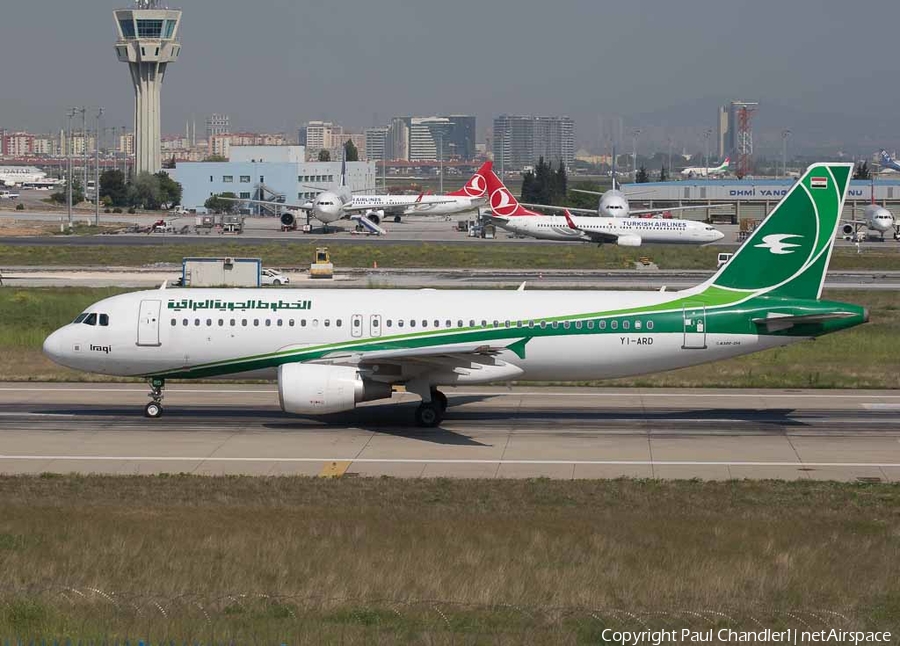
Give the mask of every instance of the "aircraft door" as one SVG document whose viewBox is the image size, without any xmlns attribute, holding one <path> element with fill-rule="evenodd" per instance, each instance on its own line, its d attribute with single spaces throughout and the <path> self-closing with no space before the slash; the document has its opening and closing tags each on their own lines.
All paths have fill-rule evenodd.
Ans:
<svg viewBox="0 0 900 646">
<path fill-rule="evenodd" d="M 371 315 L 370 320 L 370 326 L 369 330 L 372 337 L 377 337 L 381 336 L 381 315 Z"/>
<path fill-rule="evenodd" d="M 700 304 L 694 305 L 686 304 L 683 309 L 684 339 L 682 349 L 706 349 L 706 317 L 705 306 Z"/>
<path fill-rule="evenodd" d="M 352 337 L 358 338 L 362 336 L 362 316 L 360 315 L 356 314 L 352 316 L 351 323 L 351 333 Z"/>
<path fill-rule="evenodd" d="M 140 304 L 137 337 L 137 346 L 160 346 L 159 324 L 161 305 L 161 301 L 157 300 L 143 300 Z"/>
</svg>

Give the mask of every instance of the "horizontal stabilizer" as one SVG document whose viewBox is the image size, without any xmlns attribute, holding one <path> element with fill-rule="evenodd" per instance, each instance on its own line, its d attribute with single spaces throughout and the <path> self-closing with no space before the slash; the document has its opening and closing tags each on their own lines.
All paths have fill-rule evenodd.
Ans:
<svg viewBox="0 0 900 646">
<path fill-rule="evenodd" d="M 857 315 L 851 312 L 831 312 L 822 314 L 799 315 L 798 316 L 776 313 L 771 313 L 766 317 L 752 319 L 752 322 L 757 325 L 766 327 L 767 331 L 772 332 L 783 330 L 799 325 L 805 325 L 821 323 L 831 320 L 849 318 Z"/>
</svg>

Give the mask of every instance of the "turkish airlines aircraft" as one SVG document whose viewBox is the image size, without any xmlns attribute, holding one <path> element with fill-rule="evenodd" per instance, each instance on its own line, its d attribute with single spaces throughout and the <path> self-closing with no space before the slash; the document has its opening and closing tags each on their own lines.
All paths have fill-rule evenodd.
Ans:
<svg viewBox="0 0 900 646">
<path fill-rule="evenodd" d="M 725 235 L 713 227 L 699 221 L 672 219 L 664 219 L 570 216 L 567 211 L 565 216 L 547 215 L 525 209 L 515 198 L 492 170 L 487 176 L 487 187 L 492 214 L 491 221 L 511 232 L 546 240 L 609 243 L 630 247 L 638 247 L 645 243 L 662 244 L 708 244 L 722 239 Z"/>
<path fill-rule="evenodd" d="M 446 215 L 475 210 L 485 203 L 483 186 L 485 170 L 490 171 L 492 162 L 486 162 L 469 180 L 463 188 L 458 191 L 443 196 L 427 195 L 376 195 L 354 194 L 346 184 L 345 164 L 342 164 L 340 188 L 321 192 L 311 201 L 301 204 L 281 203 L 231 198 L 231 201 L 285 207 L 287 213 L 282 216 L 282 223 L 292 227 L 297 216 L 296 211 L 300 211 L 326 225 L 341 219 L 359 214 L 378 226 L 386 216 L 393 216 L 395 222 L 399 222 L 401 215 L 419 214 Z"/>
<path fill-rule="evenodd" d="M 852 164 L 814 164 L 737 252 L 712 278 L 693 288 L 675 292 L 639 291 L 482 290 L 208 289 L 163 289 L 118 295 L 95 303 L 44 341 L 44 354 L 64 366 L 97 373 L 146 378 L 152 387 L 144 415 L 159 418 L 166 379 L 254 378 L 277 379 L 281 409 L 292 414 L 315 415 L 353 410 L 359 402 L 390 398 L 396 385 L 423 398 L 415 416 L 419 426 L 436 426 L 442 421 L 448 404 L 440 385 L 479 384 L 513 379 L 561 381 L 603 379 L 651 373 L 724 359 L 789 344 L 860 325 L 868 320 L 867 310 L 859 305 L 819 300 L 851 174 Z"/>
</svg>

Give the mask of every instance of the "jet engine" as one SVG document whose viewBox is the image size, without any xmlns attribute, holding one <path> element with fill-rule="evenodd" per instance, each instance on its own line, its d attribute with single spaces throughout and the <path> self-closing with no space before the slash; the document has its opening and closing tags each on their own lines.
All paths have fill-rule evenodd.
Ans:
<svg viewBox="0 0 900 646">
<path fill-rule="evenodd" d="M 343 366 L 312 365 L 292 363 L 281 365 L 278 370 L 278 388 L 280 404 L 283 411 L 298 414 L 327 414 L 353 410 L 357 403 L 391 397 L 392 391 L 391 385 L 363 379 L 356 368 Z"/>
<path fill-rule="evenodd" d="M 841 230 L 845 241 L 852 241 L 854 237 L 855 229 L 853 225 L 848 223 L 841 226 Z"/>
<path fill-rule="evenodd" d="M 641 246 L 642 239 L 639 235 L 630 234 L 626 235 L 618 236 L 617 243 L 618 246 L 629 247 L 637 247 Z"/>
<path fill-rule="evenodd" d="M 296 224 L 297 224 L 295 215 L 291 212 L 284 212 L 281 216 L 280 221 L 281 219 L 282 229 L 296 229 Z"/>
<path fill-rule="evenodd" d="M 367 211 L 365 215 L 367 219 L 374 223 L 374 224 L 379 225 L 383 218 L 385 214 L 383 208 L 378 210 L 373 210 Z"/>
</svg>

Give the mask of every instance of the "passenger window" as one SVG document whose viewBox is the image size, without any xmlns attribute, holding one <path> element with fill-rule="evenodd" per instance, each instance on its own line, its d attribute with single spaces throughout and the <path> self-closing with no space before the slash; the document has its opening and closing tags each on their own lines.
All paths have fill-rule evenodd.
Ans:
<svg viewBox="0 0 900 646">
<path fill-rule="evenodd" d="M 612 320 L 610 323 L 610 327 L 614 330 L 618 328 L 618 321 L 616 320 Z"/>
<path fill-rule="evenodd" d="M 578 329 L 582 329 L 582 325 L 583 325 L 581 321 L 576 321 L 575 324 L 575 328 Z"/>
<path fill-rule="evenodd" d="M 386 322 L 386 326 L 389 328 L 392 327 L 392 320 L 390 319 L 389 318 Z"/>
<path fill-rule="evenodd" d="M 486 320 L 482 320 L 481 322 L 481 326 L 483 327 L 487 327 L 487 322 Z"/>
<path fill-rule="evenodd" d="M 636 320 L 635 323 L 635 329 L 638 330 L 642 329 L 642 323 L 640 320 Z"/>
<path fill-rule="evenodd" d="M 236 325 L 236 320 L 234 319 L 230 319 L 230 326 L 233 327 Z"/>
<path fill-rule="evenodd" d="M 197 319 L 195 319 L 194 324 L 195 326 L 199 326 L 201 325 L 201 321 L 198 317 Z"/>
<path fill-rule="evenodd" d="M 511 326 L 511 322 L 508 320 L 506 320 L 504 324 L 506 328 L 510 328 Z"/>
<path fill-rule="evenodd" d="M 494 320 L 493 322 L 493 326 L 494 328 L 499 327 L 499 322 L 498 320 Z"/>
<path fill-rule="evenodd" d="M 171 324 L 172 326 L 176 326 L 177 324 L 177 320 L 173 318 L 172 320 L 171 318 Z"/>
<path fill-rule="evenodd" d="M 341 319 L 337 319 L 336 321 L 336 325 L 337 327 L 341 327 L 342 325 L 342 321 Z"/>
<path fill-rule="evenodd" d="M 607 325 L 606 321 L 605 320 L 601 320 L 599 323 L 599 328 L 602 329 L 606 329 Z"/>
<path fill-rule="evenodd" d="M 438 320 L 434 320 L 434 326 L 435 328 L 439 328 L 440 326 L 440 321 Z"/>
<path fill-rule="evenodd" d="M 458 320 L 458 325 L 456 325 L 460 328 L 464 327 L 464 321 L 462 320 Z"/>
<path fill-rule="evenodd" d="M 242 319 L 242 326 L 246 327 L 248 324 L 248 320 L 246 319 Z"/>
<path fill-rule="evenodd" d="M 99 317 L 99 322 L 100 326 L 108 326 L 109 322 L 109 316 L 106 314 L 100 314 Z"/>
<path fill-rule="evenodd" d="M 254 319 L 253 321 L 253 325 L 256 327 L 260 326 L 259 325 L 259 319 Z"/>
<path fill-rule="evenodd" d="M 277 321 L 277 325 L 278 327 L 282 327 L 283 325 L 283 321 L 282 319 L 278 319 Z"/>
<path fill-rule="evenodd" d="M 318 327 L 319 323 L 318 319 L 313 319 L 312 322 L 312 327 Z"/>
<path fill-rule="evenodd" d="M 565 321 L 563 324 L 563 326 L 565 329 L 569 329 L 570 327 L 570 323 L 569 321 Z"/>
<path fill-rule="evenodd" d="M 183 326 L 188 326 L 189 322 L 187 318 L 183 319 Z"/>
<path fill-rule="evenodd" d="M 540 321 L 540 325 L 541 329 L 546 329 L 547 325 L 546 321 Z"/>
<path fill-rule="evenodd" d="M 552 327 L 553 329 L 557 329 L 558 327 L 558 323 L 557 321 L 553 321 L 552 323 Z"/>
<path fill-rule="evenodd" d="M 265 325 L 268 327 L 272 326 L 271 325 L 271 319 L 266 319 L 265 321 Z"/>
<path fill-rule="evenodd" d="M 307 322 L 306 319 L 303 319 L 299 322 L 301 323 L 301 327 L 305 327 L 307 326 Z"/>
<path fill-rule="evenodd" d="M 206 322 L 207 327 L 211 327 L 212 325 L 212 319 L 207 319 Z"/>
<path fill-rule="evenodd" d="M 404 328 L 404 322 L 401 318 L 401 320 L 398 320 L 398 327 L 402 328 L 403 326 Z"/>
<path fill-rule="evenodd" d="M 224 320 L 222 319 L 218 319 L 218 325 L 219 327 L 223 327 L 224 325 Z"/>
<path fill-rule="evenodd" d="M 414 327 L 416 326 L 416 322 L 414 319 L 410 321 L 410 327 Z"/>
<path fill-rule="evenodd" d="M 652 330 L 654 328 L 654 324 L 653 321 L 647 321 L 647 325 L 646 326 L 648 330 Z"/>
<path fill-rule="evenodd" d="M 626 320 L 622 322 L 622 325 L 623 329 L 627 330 L 630 329 L 630 321 Z"/>
<path fill-rule="evenodd" d="M 85 319 L 83 323 L 87 325 L 94 326 L 95 326 L 97 321 L 97 317 L 96 313 L 90 313 Z"/>
<path fill-rule="evenodd" d="M 594 327 L 594 321 L 592 320 L 587 322 L 587 328 L 589 329 L 593 329 Z"/>
<path fill-rule="evenodd" d="M 528 326 L 529 328 L 533 328 L 535 327 L 535 323 L 533 320 L 529 320 L 528 322 Z"/>
<path fill-rule="evenodd" d="M 330 319 L 325 319 L 324 322 L 324 326 L 326 327 L 330 327 Z"/>
<path fill-rule="evenodd" d="M 450 320 L 446 320 L 445 322 L 445 326 L 448 328 L 450 328 L 452 325 L 452 321 Z"/>
<path fill-rule="evenodd" d="M 290 327 L 292 327 L 296 324 L 295 323 L 294 319 L 290 319 L 288 323 Z"/>
<path fill-rule="evenodd" d="M 469 327 L 475 327 L 475 320 L 470 320 L 469 323 Z"/>
</svg>

